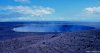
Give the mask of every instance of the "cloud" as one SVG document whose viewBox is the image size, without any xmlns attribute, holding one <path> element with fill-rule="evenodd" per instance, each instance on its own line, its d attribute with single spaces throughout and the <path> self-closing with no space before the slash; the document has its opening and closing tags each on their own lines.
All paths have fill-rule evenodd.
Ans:
<svg viewBox="0 0 100 53">
<path fill-rule="evenodd" d="M 12 13 L 18 13 L 24 15 L 39 16 L 42 16 L 51 14 L 55 12 L 56 11 L 52 8 L 48 7 L 36 6 L 31 6 L 33 7 L 29 6 L 6 6 L 4 7 L 0 7 L 0 11 L 8 11 L 9 14 L 9 12 Z"/>
<path fill-rule="evenodd" d="M 89 7 L 84 9 L 87 13 L 92 14 L 100 14 L 100 7 Z"/>
<path fill-rule="evenodd" d="M 53 14 L 55 11 L 55 9 L 49 7 L 37 6 L 0 6 L 0 22 L 1 22 L 5 21 L 3 22 L 10 21 L 30 21 L 34 20 L 32 21 L 37 20 L 42 20 L 44 17 L 44 19 L 47 18 L 48 16 L 49 15 Z M 49 19 L 51 19 L 50 17 Z M 46 16 L 47 16 L 47 17 L 46 17 Z"/>
<path fill-rule="evenodd" d="M 77 14 L 77 13 L 72 17 L 71 18 L 67 18 L 68 22 L 69 20 L 72 21 L 79 21 L 83 22 L 81 21 L 86 22 L 100 22 L 100 7 L 86 7 L 88 8 L 83 8 L 82 12 L 81 10 L 80 13 Z"/>
<path fill-rule="evenodd" d="M 15 0 L 15 2 L 29 2 L 31 0 Z"/>
</svg>

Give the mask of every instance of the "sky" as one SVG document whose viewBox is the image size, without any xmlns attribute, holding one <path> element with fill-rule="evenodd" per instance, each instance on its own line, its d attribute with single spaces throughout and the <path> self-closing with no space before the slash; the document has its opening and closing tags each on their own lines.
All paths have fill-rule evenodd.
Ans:
<svg viewBox="0 0 100 53">
<path fill-rule="evenodd" d="M 100 22 L 100 0 L 0 0 L 0 22 L 19 21 L 70 21 L 85 22 Z"/>
</svg>

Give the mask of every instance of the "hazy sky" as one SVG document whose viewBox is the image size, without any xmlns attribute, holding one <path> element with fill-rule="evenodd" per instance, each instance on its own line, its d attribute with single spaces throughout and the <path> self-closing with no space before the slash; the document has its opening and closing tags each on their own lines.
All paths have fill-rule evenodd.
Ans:
<svg viewBox="0 0 100 53">
<path fill-rule="evenodd" d="M 0 20 L 1 22 L 14 21 L 83 21 L 88 22 L 86 21 L 91 22 L 100 22 L 100 0 L 0 0 Z"/>
</svg>

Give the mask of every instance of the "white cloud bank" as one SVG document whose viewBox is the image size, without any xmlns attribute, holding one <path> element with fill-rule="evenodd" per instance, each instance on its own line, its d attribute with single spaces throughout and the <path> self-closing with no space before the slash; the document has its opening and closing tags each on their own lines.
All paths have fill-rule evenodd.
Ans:
<svg viewBox="0 0 100 53">
<path fill-rule="evenodd" d="M 49 7 L 45 7 L 39 6 L 40 7 L 36 6 L 31 6 L 33 7 L 27 6 L 4 6 L 6 7 L 2 6 L 4 7 L 0 7 L 0 10 L 7 11 L 8 11 L 9 14 L 9 12 L 14 13 L 18 13 L 24 15 L 39 16 L 42 16 L 51 14 L 55 12 L 55 10 L 54 9 Z"/>
<path fill-rule="evenodd" d="M 94 14 L 100 14 L 100 7 L 89 7 L 84 9 L 87 13 Z"/>
<path fill-rule="evenodd" d="M 70 18 L 67 18 L 67 20 L 74 21 L 79 21 L 83 22 L 81 21 L 86 22 L 100 22 L 100 7 L 86 7 L 88 8 L 83 8 L 81 12 L 77 14 Z"/>
</svg>

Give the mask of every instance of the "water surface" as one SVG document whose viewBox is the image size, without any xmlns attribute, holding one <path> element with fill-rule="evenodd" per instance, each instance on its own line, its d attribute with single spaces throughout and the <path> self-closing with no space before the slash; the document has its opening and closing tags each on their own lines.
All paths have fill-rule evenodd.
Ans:
<svg viewBox="0 0 100 53">
<path fill-rule="evenodd" d="M 94 27 L 87 26 L 77 25 L 68 25 L 54 24 L 30 24 L 28 25 L 27 25 L 19 27 L 13 28 L 13 31 L 20 32 L 70 32 L 74 31 L 85 30 L 94 29 Z"/>
</svg>

